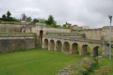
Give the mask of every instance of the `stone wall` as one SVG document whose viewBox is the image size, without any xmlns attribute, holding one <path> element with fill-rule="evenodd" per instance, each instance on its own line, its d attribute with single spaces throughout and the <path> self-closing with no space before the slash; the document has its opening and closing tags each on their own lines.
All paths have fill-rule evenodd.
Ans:
<svg viewBox="0 0 113 75">
<path fill-rule="evenodd" d="M 103 35 L 102 29 L 94 29 L 90 30 L 85 30 L 84 32 L 86 36 L 87 40 L 88 39 L 101 40 Z"/>
<path fill-rule="evenodd" d="M 0 34 L 0 52 L 9 52 L 19 50 L 26 49 L 30 49 L 38 47 L 37 46 L 35 34 Z"/>
<path fill-rule="evenodd" d="M 93 29 L 85 30 L 81 31 L 81 32 L 85 33 L 87 39 L 101 40 L 103 40 L 108 41 L 109 39 L 109 26 L 108 26 L 101 28 L 97 29 Z M 112 29 L 111 35 L 112 39 L 113 42 L 113 27 L 111 27 Z"/>
<path fill-rule="evenodd" d="M 32 25 L 18 24 L 0 24 L 0 32 L 28 32 L 37 33 L 35 34 L 40 35 L 40 31 L 43 31 L 43 33 L 45 36 L 47 32 L 60 32 L 65 33 L 69 33 L 72 31 L 70 29 L 56 28 L 51 27 L 47 27 L 42 24 L 43 25 Z"/>
<path fill-rule="evenodd" d="M 23 25 L 19 25 L 9 24 L 0 24 L 0 32 L 21 32 Z"/>
</svg>

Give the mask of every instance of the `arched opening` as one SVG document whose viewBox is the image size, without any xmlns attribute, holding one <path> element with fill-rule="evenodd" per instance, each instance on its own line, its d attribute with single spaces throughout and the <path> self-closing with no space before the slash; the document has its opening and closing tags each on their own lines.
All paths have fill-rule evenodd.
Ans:
<svg viewBox="0 0 113 75">
<path fill-rule="evenodd" d="M 57 41 L 56 44 L 56 50 L 60 52 L 62 51 L 62 45 L 61 41 Z"/>
<path fill-rule="evenodd" d="M 98 52 L 99 46 L 97 46 L 93 48 L 93 56 L 98 56 Z"/>
<path fill-rule="evenodd" d="M 40 30 L 40 37 L 44 36 L 43 35 L 43 30 Z"/>
<path fill-rule="evenodd" d="M 48 40 L 46 38 L 44 41 L 44 48 L 48 49 Z"/>
<path fill-rule="evenodd" d="M 83 45 L 82 48 L 81 54 L 83 55 L 87 55 L 88 51 L 87 48 L 88 50 L 88 45 Z"/>
<path fill-rule="evenodd" d="M 78 50 L 78 44 L 77 43 L 73 43 L 72 46 L 72 53 L 74 54 L 78 54 L 79 53 Z"/>
<path fill-rule="evenodd" d="M 55 45 L 54 40 L 50 40 L 50 50 L 54 50 Z"/>
<path fill-rule="evenodd" d="M 65 42 L 63 48 L 64 52 L 69 53 L 70 49 L 70 46 L 68 42 Z"/>
</svg>

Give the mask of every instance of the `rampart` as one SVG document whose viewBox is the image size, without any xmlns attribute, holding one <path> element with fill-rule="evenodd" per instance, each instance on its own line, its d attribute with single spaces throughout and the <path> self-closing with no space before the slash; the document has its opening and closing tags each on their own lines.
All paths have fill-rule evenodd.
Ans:
<svg viewBox="0 0 113 75">
<path fill-rule="evenodd" d="M 4 34 L 0 34 L 0 52 L 9 52 L 19 50 L 26 49 L 30 49 L 38 47 L 37 46 L 36 41 L 37 41 L 35 35 L 36 34 L 29 34 L 21 33 L 17 34 L 16 32 L 16 34 L 12 33 L 6 33 Z"/>
</svg>

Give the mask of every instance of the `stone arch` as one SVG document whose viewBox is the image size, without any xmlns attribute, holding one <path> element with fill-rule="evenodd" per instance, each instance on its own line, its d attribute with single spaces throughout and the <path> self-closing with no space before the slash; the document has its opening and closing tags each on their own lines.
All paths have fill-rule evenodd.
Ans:
<svg viewBox="0 0 113 75">
<path fill-rule="evenodd" d="M 97 46 L 93 48 L 93 56 L 98 56 L 98 52 L 99 46 Z"/>
<path fill-rule="evenodd" d="M 82 49 L 81 54 L 83 55 L 87 55 L 88 51 L 88 45 L 82 45 Z"/>
<path fill-rule="evenodd" d="M 56 50 L 61 52 L 62 50 L 62 42 L 61 41 L 57 41 L 56 44 Z"/>
<path fill-rule="evenodd" d="M 44 48 L 48 49 L 48 39 L 45 39 L 44 42 Z"/>
<path fill-rule="evenodd" d="M 54 50 L 55 44 L 54 40 L 50 40 L 50 50 Z"/>
<path fill-rule="evenodd" d="M 43 30 L 40 30 L 40 37 L 44 36 L 43 35 Z"/>
<path fill-rule="evenodd" d="M 78 44 L 77 43 L 73 43 L 72 46 L 72 54 L 78 54 L 79 53 L 78 50 Z"/>
<path fill-rule="evenodd" d="M 64 52 L 69 53 L 70 51 L 70 44 L 68 42 L 64 42 L 63 48 Z"/>
</svg>

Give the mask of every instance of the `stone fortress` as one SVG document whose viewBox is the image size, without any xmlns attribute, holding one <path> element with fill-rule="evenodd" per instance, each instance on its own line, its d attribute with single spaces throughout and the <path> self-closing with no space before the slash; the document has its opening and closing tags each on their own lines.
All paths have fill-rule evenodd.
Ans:
<svg viewBox="0 0 113 75">
<path fill-rule="evenodd" d="M 92 56 L 96 56 L 101 55 L 106 56 L 108 53 L 108 47 L 109 43 L 108 45 L 109 35 L 108 37 L 109 33 L 109 27 L 106 27 L 108 26 L 102 28 L 96 29 L 90 29 L 82 30 L 78 32 L 77 30 L 76 33 L 73 33 L 73 30 L 72 33 L 68 34 L 61 34 L 51 35 L 47 35 L 43 37 L 43 43 L 42 48 L 45 48 L 49 50 L 62 51 L 60 52 L 69 53 L 76 54 L 85 55 L 90 54 Z M 112 31 L 112 43 L 113 41 L 113 29 Z M 88 51 L 89 50 L 91 51 Z"/>
<path fill-rule="evenodd" d="M 2 34 L 0 34 L 0 39 L 3 40 L 4 40 L 2 35 L 4 34 L 4 37 L 6 37 L 8 39 L 12 37 L 13 40 L 14 34 L 13 37 L 10 35 L 12 34 L 7 35 L 3 33 L 5 32 L 15 32 L 15 34 L 18 34 L 19 32 L 23 32 L 24 34 L 24 35 L 19 34 L 19 35 L 14 37 L 16 37 L 16 39 L 20 39 L 20 35 L 22 37 L 22 36 L 24 37 L 23 40 L 25 40 L 25 36 L 27 38 L 32 37 L 32 44 L 33 43 L 31 48 L 36 48 L 37 46 L 37 45 L 41 44 L 41 47 L 49 50 L 60 51 L 60 52 L 76 54 L 85 55 L 90 54 L 91 56 L 106 55 L 107 55 L 108 51 L 108 44 L 109 36 L 108 38 L 109 31 L 109 27 L 105 27 L 97 29 L 86 29 L 79 31 L 77 30 L 73 31 L 70 29 L 56 28 L 48 27 L 43 24 L 32 25 L 26 24 L 0 24 L 0 31 Z M 0 49 L 0 51 L 4 52 L 3 49 L 7 51 L 8 50 L 13 49 L 10 47 L 14 47 L 14 45 L 11 45 L 9 48 L 8 41 L 7 46 L 4 43 L 6 42 L 2 41 L 4 42 L 0 43 L 0 47 L 5 46 L 7 47 L 7 49 L 3 48 Z M 24 41 L 24 46 L 26 45 L 30 45 L 31 43 L 28 41 Z M 14 48 L 17 49 L 28 49 L 30 48 L 26 48 L 20 47 L 22 48 Z M 36 39 L 41 39 L 38 41 L 36 41 Z M 27 34 L 26 36 L 26 33 L 31 33 L 31 34 Z M 48 34 L 50 33 L 56 33 L 54 34 Z M 113 40 L 113 35 L 112 36 L 112 42 Z M 112 29 L 112 34 L 113 34 L 113 30 Z M 41 42 L 42 43 L 37 43 L 37 42 Z M 19 43 L 19 44 L 23 43 L 23 42 Z M 32 36 L 30 35 L 32 34 Z M 13 43 L 15 43 L 14 41 Z M 11 41 L 10 42 L 11 44 Z"/>
</svg>

